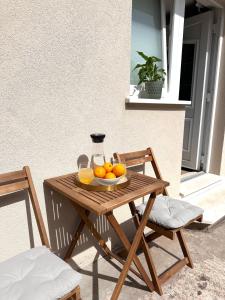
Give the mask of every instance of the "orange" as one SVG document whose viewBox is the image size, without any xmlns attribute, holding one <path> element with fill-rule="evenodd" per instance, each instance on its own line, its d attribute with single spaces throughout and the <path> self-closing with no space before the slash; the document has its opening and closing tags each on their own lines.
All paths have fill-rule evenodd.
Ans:
<svg viewBox="0 0 225 300">
<path fill-rule="evenodd" d="M 126 169 L 124 165 L 125 164 L 118 163 L 120 164 L 118 164 L 113 167 L 113 173 L 117 176 L 115 177 L 119 177 L 125 174 L 126 173 Z"/>
<path fill-rule="evenodd" d="M 116 175 L 114 173 L 110 172 L 106 173 L 106 174 L 104 178 L 107 179 L 111 179 L 116 178 Z"/>
<path fill-rule="evenodd" d="M 104 178 L 106 174 L 106 171 L 104 167 L 102 166 L 98 166 L 100 167 L 96 167 L 94 170 L 94 175 L 99 178 Z"/>
<path fill-rule="evenodd" d="M 110 172 L 112 172 L 113 166 L 110 162 L 106 162 L 104 165 L 104 167 L 107 173 Z"/>
</svg>

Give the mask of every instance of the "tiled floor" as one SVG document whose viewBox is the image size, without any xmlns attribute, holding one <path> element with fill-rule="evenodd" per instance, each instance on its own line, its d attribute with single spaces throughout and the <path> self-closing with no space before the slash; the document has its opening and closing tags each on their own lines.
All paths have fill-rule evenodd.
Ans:
<svg viewBox="0 0 225 300">
<path fill-rule="evenodd" d="M 81 284 L 81 290 L 82 300 L 109 300 L 120 272 L 120 266 L 116 261 L 112 260 L 108 262 L 104 259 L 100 259 L 92 264 L 80 269 L 80 272 L 84 275 Z M 188 231 L 184 233 L 186 237 L 191 251 L 194 262 L 199 265 L 209 258 L 216 257 L 222 261 L 225 261 L 225 223 L 210 233 L 199 231 Z M 149 293 L 146 289 L 142 282 L 131 273 L 129 278 L 127 278 L 126 283 L 122 290 L 119 300 L 141 300 L 172 299 L 179 300 L 183 299 L 187 300 L 200 299 L 207 299 L 205 298 L 198 298 L 197 295 L 201 295 L 201 285 L 198 286 L 192 291 L 197 298 L 187 296 L 190 295 L 187 286 L 187 292 L 185 286 L 176 286 L 179 274 L 174 277 L 169 282 L 164 285 L 165 296 L 160 297 L 155 293 Z M 176 256 L 180 257 L 181 253 L 176 241 L 174 242 L 162 237 L 152 244 L 151 249 L 155 263 L 159 272 L 165 270 L 168 266 L 176 261 Z M 184 289 L 185 296 L 181 298 L 176 298 L 173 293 L 173 288 L 180 289 Z M 181 272 L 183 275 L 187 272 L 187 279 L 196 271 L 185 267 Z M 143 262 L 143 254 L 138 255 Z M 215 299 L 225 299 L 225 294 L 223 298 L 212 298 Z M 171 257 L 169 254 L 170 252 L 174 254 Z"/>
</svg>

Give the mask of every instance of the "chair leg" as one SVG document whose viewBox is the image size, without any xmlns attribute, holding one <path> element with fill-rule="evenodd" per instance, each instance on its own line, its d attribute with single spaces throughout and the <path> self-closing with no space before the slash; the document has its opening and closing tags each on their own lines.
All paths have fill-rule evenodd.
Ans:
<svg viewBox="0 0 225 300">
<path fill-rule="evenodd" d="M 76 289 L 74 300 L 81 300 L 80 293 L 80 289 L 79 285 Z"/>
<path fill-rule="evenodd" d="M 202 222 L 203 220 L 203 216 L 202 214 L 199 218 L 200 219 L 198 219 L 195 221 Z"/>
<path fill-rule="evenodd" d="M 178 240 L 182 250 L 184 256 L 188 261 L 187 266 L 190 266 L 188 267 L 193 268 L 194 266 L 188 249 L 182 232 L 180 229 L 176 234 L 177 234 Z"/>
<path fill-rule="evenodd" d="M 156 291 L 160 296 L 164 294 L 163 293 L 159 278 L 151 255 L 149 247 L 145 238 L 145 236 L 143 232 L 142 239 L 140 245 L 144 253 L 145 257 L 152 279 L 152 281 L 154 285 Z M 138 229 L 140 224 L 140 220 L 138 214 L 137 214 L 134 202 L 130 202 L 132 203 L 129 203 L 130 210 L 133 217 L 134 223 L 137 229 Z"/>
<path fill-rule="evenodd" d="M 77 287 L 63 297 L 59 299 L 62 300 L 81 300 L 80 293 L 80 289 L 79 284 Z"/>
</svg>

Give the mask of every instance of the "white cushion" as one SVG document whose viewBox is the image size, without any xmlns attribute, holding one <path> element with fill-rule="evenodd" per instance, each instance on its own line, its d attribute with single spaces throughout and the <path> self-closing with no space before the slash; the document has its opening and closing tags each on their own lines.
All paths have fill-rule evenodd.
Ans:
<svg viewBox="0 0 225 300">
<path fill-rule="evenodd" d="M 0 264 L 0 300 L 55 300 L 60 298 L 73 289 L 80 283 L 81 275 L 72 269 L 68 264 L 52 253 L 49 249 L 44 246 L 31 249 L 7 260 L 1 263 Z"/>
<path fill-rule="evenodd" d="M 152 222 L 169 229 L 173 229 L 178 228 L 184 226 L 192 220 L 199 216 L 199 215 L 203 214 L 203 210 L 199 207 L 192 205 L 187 202 L 180 200 L 174 199 L 167 196 L 158 196 L 155 200 L 153 207 L 150 213 L 149 220 Z M 139 214 L 143 215 L 146 206 L 146 202 L 137 207 Z"/>
</svg>

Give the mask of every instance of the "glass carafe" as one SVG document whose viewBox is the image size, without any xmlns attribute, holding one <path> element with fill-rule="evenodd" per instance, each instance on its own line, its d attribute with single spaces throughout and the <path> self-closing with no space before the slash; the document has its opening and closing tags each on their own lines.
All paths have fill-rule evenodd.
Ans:
<svg viewBox="0 0 225 300">
<path fill-rule="evenodd" d="M 104 152 L 103 141 L 104 143 L 105 134 L 99 133 L 94 133 L 90 135 L 92 139 L 92 150 L 91 163 L 91 167 L 94 168 L 97 166 L 103 166 L 105 162 L 105 157 Z"/>
</svg>

